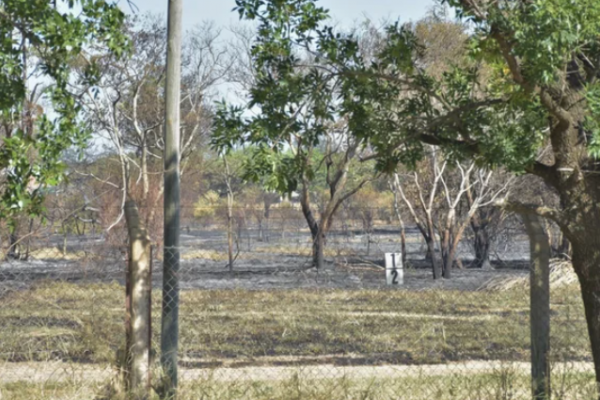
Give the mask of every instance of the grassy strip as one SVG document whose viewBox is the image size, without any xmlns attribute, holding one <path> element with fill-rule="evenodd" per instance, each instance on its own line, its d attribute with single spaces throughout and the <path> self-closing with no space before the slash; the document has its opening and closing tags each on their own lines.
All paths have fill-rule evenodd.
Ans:
<svg viewBox="0 0 600 400">
<path fill-rule="evenodd" d="M 490 372 L 441 376 L 425 376 L 413 377 L 352 379 L 345 377 L 330 379 L 325 376 L 315 379 L 304 379 L 300 373 L 282 381 L 270 380 L 267 376 L 262 380 L 249 381 L 241 379 L 226 384 L 210 376 L 192 381 L 183 379 L 180 386 L 179 400 L 209 399 L 214 400 L 271 400 L 275 399 L 298 400 L 348 400 L 352 399 L 373 400 L 401 399 L 422 400 L 436 399 L 443 400 L 510 400 L 530 399 L 530 381 L 526 374 L 507 367 Z M 82 399 L 109 399 L 104 396 L 106 385 L 72 381 L 57 383 L 30 384 L 25 382 L 19 382 L 0 385 L 0 392 L 4 399 L 18 400 L 41 399 L 51 400 Z M 553 399 L 561 400 L 592 399 L 594 394 L 593 376 L 589 374 L 564 371 L 553 375 Z M 112 395 L 111 400 L 117 400 L 122 397 Z"/>
<path fill-rule="evenodd" d="M 529 355 L 528 304 L 527 294 L 519 290 L 503 292 L 403 291 L 353 291 L 331 290 L 250 291 L 242 290 L 201 291 L 182 291 L 180 348 L 183 356 L 190 359 L 237 359 L 249 363 L 262 356 L 336 356 L 339 363 L 382 363 L 415 364 L 470 360 L 527 360 Z M 27 291 L 15 291 L 4 296 L 0 305 L 0 360 L 15 361 L 43 361 L 57 359 L 98 362 L 112 362 L 124 339 L 124 307 L 123 288 L 117 284 L 78 285 L 68 283 L 44 282 Z M 577 287 L 556 289 L 552 296 L 552 344 L 557 360 L 588 360 L 589 354 L 585 323 Z M 159 326 L 161 297 L 158 291 L 154 295 L 154 326 Z"/>
</svg>

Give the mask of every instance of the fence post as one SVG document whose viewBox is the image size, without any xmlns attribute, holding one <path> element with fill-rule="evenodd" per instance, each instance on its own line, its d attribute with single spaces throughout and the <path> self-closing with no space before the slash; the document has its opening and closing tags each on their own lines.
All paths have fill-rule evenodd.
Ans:
<svg viewBox="0 0 600 400">
<path fill-rule="evenodd" d="M 161 348 L 160 363 L 165 376 L 160 396 L 165 399 L 175 399 L 178 382 L 179 307 L 180 231 L 180 105 L 182 30 L 182 18 L 183 0 L 168 0 L 167 49 L 165 84 L 164 178 L 164 235 L 163 278 L 163 294 L 161 328 Z"/>
<path fill-rule="evenodd" d="M 542 225 L 541 219 L 538 215 L 523 214 L 523 218 L 529 238 L 530 244 L 531 263 L 530 272 L 530 301 L 531 349 L 532 394 L 534 400 L 549 400 L 551 395 L 549 354 L 550 350 L 550 297 L 549 272 L 550 250 L 547 234 Z"/>
</svg>

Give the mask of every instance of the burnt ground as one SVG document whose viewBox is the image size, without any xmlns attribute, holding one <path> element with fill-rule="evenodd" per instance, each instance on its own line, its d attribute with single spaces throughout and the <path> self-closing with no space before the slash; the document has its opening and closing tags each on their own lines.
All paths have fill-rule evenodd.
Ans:
<svg viewBox="0 0 600 400">
<path fill-rule="evenodd" d="M 181 237 L 181 286 L 182 290 L 199 289 L 248 289 L 253 290 L 306 288 L 375 289 L 386 289 L 383 258 L 385 252 L 400 252 L 399 231 L 392 229 L 378 229 L 368 234 L 358 231 L 332 232 L 328 238 L 325 270 L 311 269 L 310 238 L 306 231 L 298 229 L 293 232 L 272 232 L 267 239 L 259 240 L 256 232 L 249 231 L 242 234 L 236 246 L 236 259 L 232 273 L 227 268 L 227 242 L 225 232 L 217 230 L 185 230 Z M 109 246 L 101 236 L 76 236 L 67 238 L 67 256 L 62 255 L 63 237 L 48 237 L 32 248 L 33 256 L 26 260 L 0 260 L 0 289 L 26 287 L 40 280 L 63 280 L 71 282 L 124 282 L 126 259 L 123 246 Z M 408 230 L 407 247 L 408 264 L 404 269 L 404 284 L 396 289 L 405 290 L 442 289 L 473 291 L 491 279 L 500 276 L 522 275 L 526 273 L 528 244 L 525 237 L 516 237 L 511 243 L 495 246 L 492 260 L 493 270 L 483 270 L 468 268 L 473 258 L 468 244 L 460 245 L 459 253 L 464 269 L 454 269 L 452 279 L 433 281 L 428 263 L 424 259 L 425 249 L 417 230 Z M 157 250 L 153 266 L 153 281 L 156 288 L 161 286 L 162 255 Z"/>
</svg>

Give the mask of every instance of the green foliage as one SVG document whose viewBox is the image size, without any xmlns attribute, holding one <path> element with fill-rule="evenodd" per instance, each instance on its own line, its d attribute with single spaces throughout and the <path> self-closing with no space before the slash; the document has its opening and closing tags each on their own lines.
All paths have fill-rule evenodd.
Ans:
<svg viewBox="0 0 600 400">
<path fill-rule="evenodd" d="M 332 29 L 320 25 L 327 17 L 327 11 L 316 6 L 315 0 L 273 1 L 237 0 L 237 9 L 241 17 L 258 21 L 257 37 L 251 51 L 253 67 L 256 72 L 256 83 L 250 90 L 248 102 L 244 107 L 231 106 L 224 103 L 218 105 L 212 145 L 220 151 L 230 151 L 240 144 L 251 145 L 252 153 L 245 166 L 245 179 L 263 183 L 267 189 L 287 193 L 295 190 L 303 178 L 312 180 L 315 176 L 314 154 L 337 122 L 352 112 L 348 99 L 354 94 L 338 71 L 327 71 L 327 60 L 333 60 L 340 65 L 353 64 L 361 61 L 358 55 L 358 44 L 353 38 L 334 33 Z M 348 129 L 355 131 L 382 127 L 360 125 L 357 120 Z M 248 111 L 260 111 L 248 118 Z M 353 135 L 361 141 L 358 135 Z"/>
<path fill-rule="evenodd" d="M 4 137 L 0 146 L 0 169 L 3 173 L 3 184 L 0 195 L 0 217 L 26 212 L 36 215 L 41 210 L 44 188 L 56 184 L 62 179 L 65 168 L 61 160 L 64 151 L 73 146 L 82 147 L 89 135 L 89 128 L 78 117 L 80 109 L 77 94 L 71 92 L 69 85 L 71 65 L 91 43 L 105 43 L 112 52 L 118 56 L 128 49 L 127 40 L 121 30 L 125 16 L 115 3 L 102 0 L 79 0 L 59 1 L 56 7 L 48 0 L 1 0 L 0 5 L 0 63 L 2 67 L 0 74 L 0 114 L 5 127 Z M 23 52 L 23 43 L 27 44 L 29 64 L 34 62 L 43 76 L 38 77 L 48 83 L 44 94 L 51 104 L 52 116 L 43 113 L 35 122 L 31 133 L 20 122 L 27 94 L 27 80 Z M 92 85 L 97 77 L 97 67 L 91 62 L 84 69 L 84 84 Z M 30 186 L 35 181 L 35 189 Z"/>
<path fill-rule="evenodd" d="M 284 143 L 299 143 L 292 157 L 310 159 L 306 149 L 319 143 L 330 122 L 343 116 L 347 121 L 349 134 L 376 153 L 376 167 L 382 172 L 392 172 L 400 162 L 413 167 L 424 155 L 423 142 L 440 146 L 450 159 L 474 158 L 480 165 L 491 166 L 503 165 L 513 172 L 523 173 L 534 161 L 546 137 L 549 111 L 540 101 L 540 90 L 549 91 L 569 74 L 569 63 L 578 63 L 582 69 L 588 69 L 600 55 L 600 3 L 594 0 L 541 0 L 500 5 L 490 3 L 477 13 L 456 0 L 441 1 L 453 6 L 457 14 L 472 23 L 468 51 L 451 58 L 454 65 L 444 66 L 442 74 L 428 71 L 425 43 L 420 41 L 413 26 L 393 24 L 383 32 L 384 44 L 368 57 L 363 54 L 356 36 L 337 33 L 328 25 L 327 11 L 317 7 L 314 0 L 237 0 L 237 9 L 242 18 L 258 21 L 258 38 L 252 52 L 258 78 L 246 108 L 223 108 L 217 122 L 216 146 L 223 148 L 243 141 L 258 145 L 252 173 L 255 177 L 274 172 L 273 187 L 279 190 L 293 188 L 297 179 L 282 179 L 307 171 L 311 163 L 293 163 Z M 505 58 L 506 46 L 496 35 L 500 31 L 509 38 L 510 55 L 519 60 L 520 66 L 517 77 Z M 600 97 L 592 86 L 588 86 L 588 101 L 591 112 L 596 115 Z M 587 121 L 588 131 L 597 132 L 599 118 L 592 116 Z M 593 133 L 590 153 L 598 154 L 598 134 Z M 449 23 L 438 18 L 431 18 L 419 24 L 438 24 Z M 245 110 L 257 111 L 257 117 L 245 118 Z M 464 38 L 468 31 L 462 26 Z"/>
<path fill-rule="evenodd" d="M 458 15 L 472 21 L 476 28 L 470 44 L 471 56 L 492 68 L 492 75 L 484 94 L 490 97 L 504 98 L 506 115 L 501 113 L 489 126 L 502 138 L 491 143 L 494 151 L 501 150 L 504 157 L 495 159 L 488 154 L 483 159 L 505 163 L 513 169 L 519 170 L 531 164 L 544 136 L 541 132 L 547 127 L 551 113 L 542 107 L 539 100 L 540 90 L 550 94 L 555 98 L 565 89 L 565 78 L 574 90 L 585 85 L 586 105 L 585 129 L 592 138 L 587 144 L 588 153 L 595 158 L 600 155 L 598 141 L 599 92 L 594 83 L 597 77 L 597 67 L 593 66 L 600 54 L 600 3 L 594 0 L 540 0 L 516 3 L 505 7 L 493 6 L 478 14 L 456 0 L 446 0 L 445 2 L 455 7 Z M 506 46 L 510 46 L 510 55 L 516 58 L 520 64 L 517 72 L 506 62 Z M 499 32 L 511 42 L 504 44 L 497 36 Z"/>
<path fill-rule="evenodd" d="M 600 158 L 600 84 L 596 83 L 592 84 L 586 88 L 586 98 L 590 113 L 585 122 L 585 130 L 591 133 L 591 141 L 588 146 L 588 150 L 593 157 L 597 159 Z"/>
</svg>

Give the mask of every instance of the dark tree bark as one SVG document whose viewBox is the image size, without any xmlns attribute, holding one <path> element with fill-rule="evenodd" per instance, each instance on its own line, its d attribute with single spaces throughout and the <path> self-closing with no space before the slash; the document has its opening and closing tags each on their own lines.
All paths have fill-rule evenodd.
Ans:
<svg viewBox="0 0 600 400">
<path fill-rule="evenodd" d="M 318 269 L 324 268 L 325 261 L 324 256 L 325 238 L 326 232 L 327 220 L 325 215 L 322 216 L 321 221 L 317 221 L 311 209 L 307 191 L 305 190 L 306 194 L 301 197 L 301 203 L 302 211 L 311 232 L 312 243 L 312 265 Z"/>
<path fill-rule="evenodd" d="M 9 235 L 9 247 L 7 255 L 8 260 L 9 259 L 18 259 L 19 257 L 19 249 L 18 238 L 17 234 L 13 231 L 11 231 Z"/>
<path fill-rule="evenodd" d="M 433 279 L 438 279 L 442 277 L 442 272 L 441 267 L 435 253 L 435 242 L 432 236 L 427 233 L 424 237 L 426 243 L 427 249 L 426 256 L 426 260 L 430 261 L 433 275 Z"/>
<path fill-rule="evenodd" d="M 490 241 L 489 232 L 484 228 L 478 228 L 474 230 L 474 247 L 475 257 L 474 264 L 475 268 L 486 269 L 490 269 L 491 265 L 489 257 L 490 257 L 490 249 L 491 245 Z"/>
</svg>

